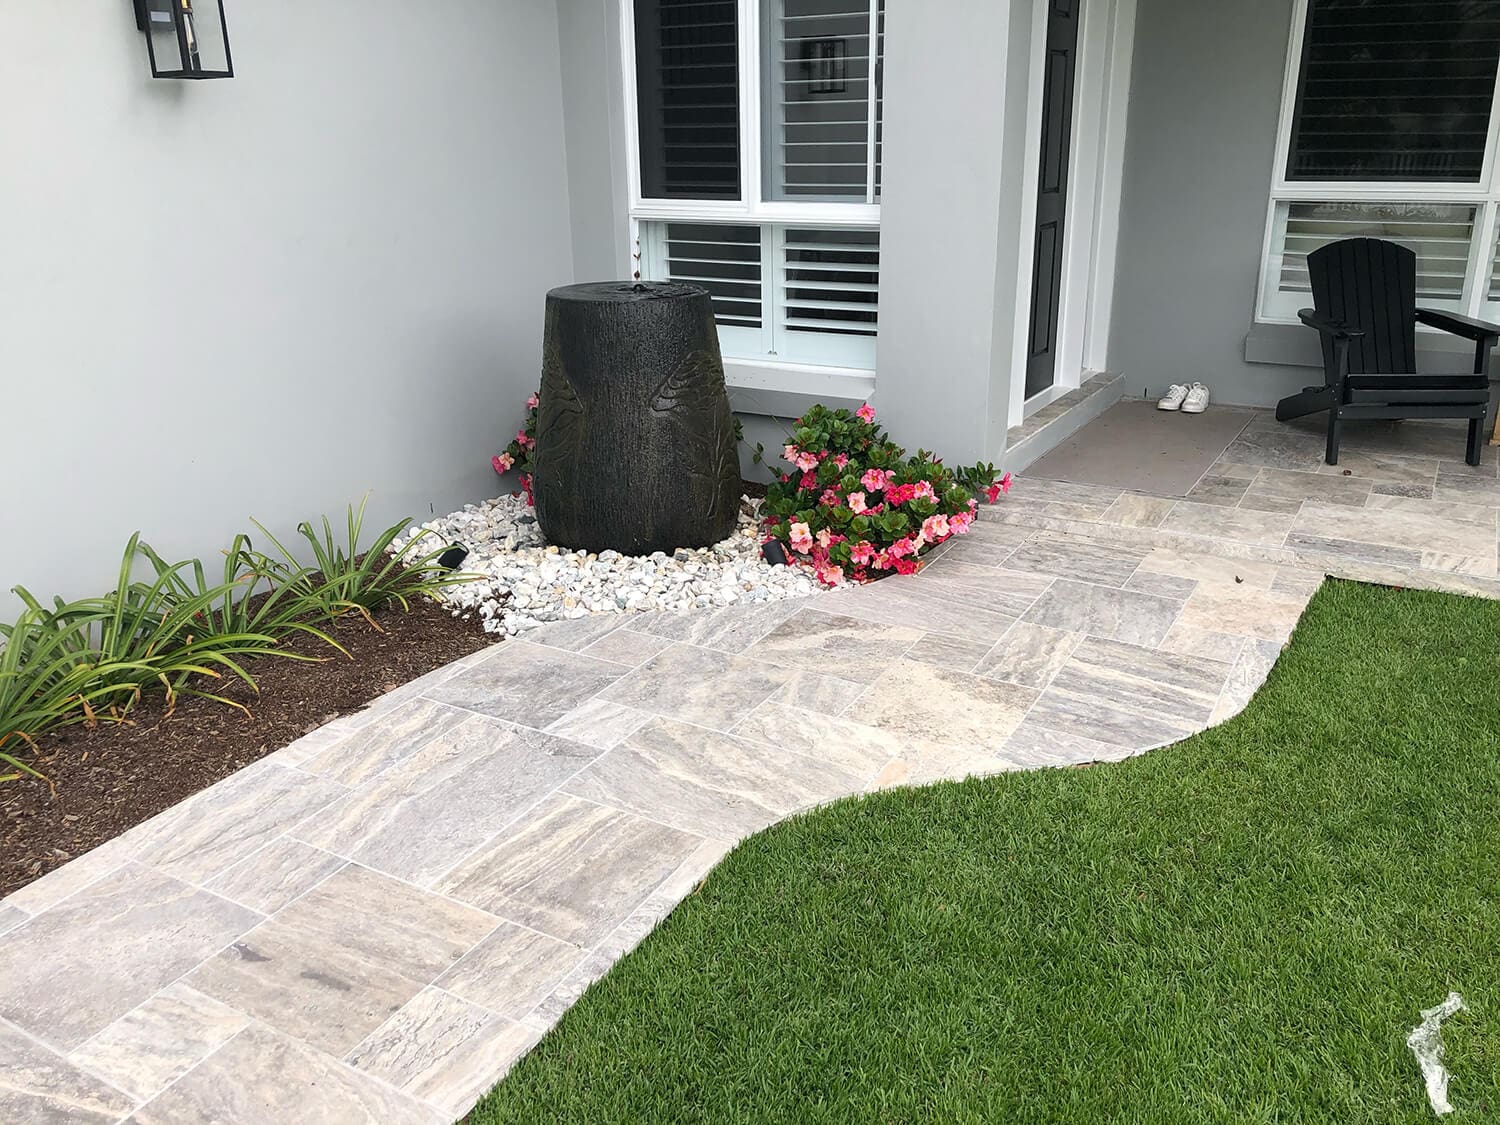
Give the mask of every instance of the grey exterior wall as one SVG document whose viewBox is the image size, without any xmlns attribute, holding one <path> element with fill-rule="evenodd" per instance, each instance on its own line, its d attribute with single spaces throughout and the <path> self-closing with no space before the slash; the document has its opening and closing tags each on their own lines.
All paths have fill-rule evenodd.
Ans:
<svg viewBox="0 0 1500 1125">
<path fill-rule="evenodd" d="M 1172 382 L 1202 381 L 1225 403 L 1269 405 L 1317 377 L 1306 368 L 1246 362 L 1246 337 L 1252 331 L 1293 0 L 1139 0 L 1127 135 L 1121 225 L 1108 366 L 1124 375 L 1128 394 L 1155 393 Z"/>
<path fill-rule="evenodd" d="M 212 556 L 253 515 L 281 529 L 372 492 L 372 521 L 443 511 L 497 491 L 488 459 L 514 430 L 539 370 L 543 291 L 574 277 L 555 0 L 448 0 L 435 12 L 390 0 L 256 0 L 227 7 L 238 78 L 210 83 L 153 82 L 127 0 L 85 0 L 60 21 L 50 4 L 6 4 L 6 55 L 0 76 L 0 403 L 0 591 L 20 581 L 40 594 L 84 595 L 109 584 L 127 536 L 138 528 L 166 554 Z"/>
</svg>

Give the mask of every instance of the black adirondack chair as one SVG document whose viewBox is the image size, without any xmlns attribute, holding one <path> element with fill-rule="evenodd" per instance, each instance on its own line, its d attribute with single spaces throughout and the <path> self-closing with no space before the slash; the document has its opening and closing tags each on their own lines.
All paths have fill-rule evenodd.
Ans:
<svg viewBox="0 0 1500 1125">
<path fill-rule="evenodd" d="M 1491 350 L 1500 339 L 1500 326 L 1455 314 L 1416 307 L 1416 254 L 1406 247 L 1381 239 L 1355 238 L 1331 243 L 1307 255 L 1315 308 L 1300 310 L 1300 321 L 1321 333 L 1326 385 L 1308 388 L 1277 403 L 1276 416 L 1281 422 L 1326 410 L 1328 417 L 1326 462 L 1336 465 L 1344 419 L 1464 418 L 1469 420 L 1466 460 L 1471 465 L 1479 464 L 1490 394 L 1489 371 Z M 1421 323 L 1475 342 L 1473 374 L 1418 374 L 1415 327 Z"/>
</svg>

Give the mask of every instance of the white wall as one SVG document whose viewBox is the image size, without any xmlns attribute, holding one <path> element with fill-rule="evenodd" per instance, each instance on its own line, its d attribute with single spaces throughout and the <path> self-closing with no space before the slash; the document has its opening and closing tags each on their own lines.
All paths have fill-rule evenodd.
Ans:
<svg viewBox="0 0 1500 1125">
<path fill-rule="evenodd" d="M 123 542 L 136 528 L 168 555 L 213 555 L 251 514 L 280 527 L 342 506 L 372 489 L 372 519 L 421 516 L 496 492 L 488 459 L 514 430 L 538 372 L 544 291 L 573 277 L 556 9 L 553 0 L 447 0 L 422 6 L 396 0 L 226 0 L 238 77 L 214 83 L 152 81 L 128 0 L 78 0 L 61 17 L 52 4 L 5 3 L 5 52 L 0 81 L 0 591 L 20 581 L 41 594 L 79 595 L 109 584 Z"/>
</svg>

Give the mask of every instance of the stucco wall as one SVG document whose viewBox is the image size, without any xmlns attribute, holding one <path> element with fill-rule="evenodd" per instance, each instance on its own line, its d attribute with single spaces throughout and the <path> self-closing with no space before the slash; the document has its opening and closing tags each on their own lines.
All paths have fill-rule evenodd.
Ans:
<svg viewBox="0 0 1500 1125">
<path fill-rule="evenodd" d="M 1220 402 L 1266 405 L 1318 378 L 1310 369 L 1245 362 L 1245 339 L 1252 328 L 1293 0 L 1139 0 L 1124 176 L 1123 201 L 1109 367 L 1124 374 L 1129 394 L 1198 379 L 1208 384 Z"/>
<path fill-rule="evenodd" d="M 255 0 L 227 5 L 238 78 L 208 83 L 153 82 L 127 0 L 84 0 L 61 19 L 50 4 L 6 4 L 6 58 L 0 69 L 0 418 L 0 591 L 20 581 L 40 593 L 85 594 L 110 583 L 120 548 L 136 528 L 168 555 L 213 555 L 252 514 L 277 527 L 330 511 L 372 489 L 372 520 L 444 510 L 495 491 L 488 458 L 517 423 L 539 367 L 543 291 L 573 278 L 556 10 L 553 0 L 450 0 L 428 7 L 389 0 Z"/>
</svg>

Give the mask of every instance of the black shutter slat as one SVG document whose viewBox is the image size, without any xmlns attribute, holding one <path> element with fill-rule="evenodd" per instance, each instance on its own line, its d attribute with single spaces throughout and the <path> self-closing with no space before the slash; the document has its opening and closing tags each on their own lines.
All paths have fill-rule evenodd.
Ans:
<svg viewBox="0 0 1500 1125">
<path fill-rule="evenodd" d="M 1482 175 L 1500 48 L 1500 0 L 1405 0 L 1384 4 L 1361 0 L 1309 0 L 1287 177 L 1291 181 L 1397 181 L 1477 182 Z"/>
</svg>

